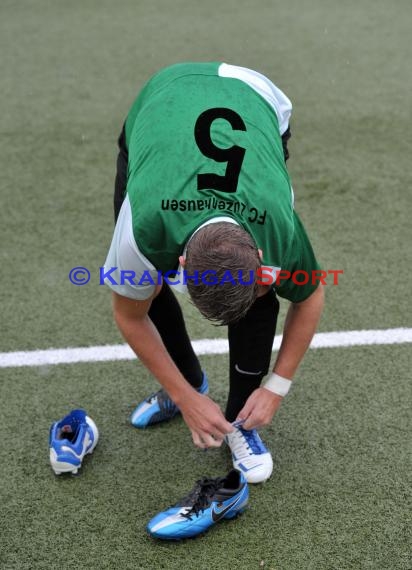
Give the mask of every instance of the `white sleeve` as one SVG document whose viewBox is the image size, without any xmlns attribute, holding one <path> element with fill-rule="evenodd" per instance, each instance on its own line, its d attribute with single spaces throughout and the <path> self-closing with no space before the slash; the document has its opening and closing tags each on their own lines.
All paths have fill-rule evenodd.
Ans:
<svg viewBox="0 0 412 570">
<path fill-rule="evenodd" d="M 141 300 L 147 299 L 154 293 L 156 285 L 161 282 L 157 271 L 150 261 L 141 253 L 134 238 L 133 231 L 131 208 L 127 194 L 122 205 L 115 228 L 111 244 L 100 279 L 115 292 L 121 295 L 132 299 Z"/>
<path fill-rule="evenodd" d="M 277 116 L 279 125 L 279 129 L 281 136 L 287 130 L 292 110 L 292 103 L 286 95 L 264 75 L 247 68 L 222 63 L 219 67 L 218 74 L 222 77 L 228 77 L 238 79 L 242 81 L 248 85 L 269 103 L 274 110 Z"/>
</svg>

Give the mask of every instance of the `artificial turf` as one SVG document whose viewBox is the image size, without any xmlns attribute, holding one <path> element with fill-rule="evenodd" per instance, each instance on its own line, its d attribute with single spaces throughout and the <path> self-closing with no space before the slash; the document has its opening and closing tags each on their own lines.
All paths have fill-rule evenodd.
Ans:
<svg viewBox="0 0 412 570">
<path fill-rule="evenodd" d="M 407 346 L 314 350 L 308 354 L 297 383 L 272 425 L 262 433 L 275 458 L 275 472 L 268 483 L 251 487 L 249 509 L 235 521 L 221 523 L 204 536 L 177 544 L 165 544 L 147 537 L 144 526 L 153 515 L 186 494 L 198 477 L 220 475 L 231 469 L 227 448 L 205 452 L 194 448 L 188 431 L 180 418 L 152 429 L 136 430 L 127 421 L 134 404 L 153 388 L 153 381 L 139 363 L 85 364 L 15 370 L 0 382 L 1 402 L 6 402 L 0 420 L 3 445 L 0 471 L 2 484 L 1 553 L 2 568 L 140 568 L 257 569 L 261 567 L 279 569 L 410 569 L 411 466 L 409 379 L 404 373 L 409 363 Z M 78 477 L 53 475 L 48 462 L 47 433 L 50 423 L 71 408 L 82 404 L 100 427 L 100 441 L 93 455 L 86 459 Z M 211 380 L 211 394 L 222 406 L 225 400 L 227 356 L 201 358 Z M 391 383 L 396 376 L 396 391 Z"/>
</svg>

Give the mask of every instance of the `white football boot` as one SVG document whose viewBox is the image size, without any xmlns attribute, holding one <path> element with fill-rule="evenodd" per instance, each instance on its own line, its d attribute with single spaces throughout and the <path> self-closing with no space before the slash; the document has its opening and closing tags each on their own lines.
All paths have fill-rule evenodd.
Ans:
<svg viewBox="0 0 412 570">
<path fill-rule="evenodd" d="M 273 468 L 273 462 L 271 454 L 267 449 L 256 430 L 246 430 L 236 426 L 233 432 L 225 436 L 226 441 L 231 451 L 233 464 L 234 468 L 242 472 L 248 483 L 260 483 L 266 481 L 271 475 Z"/>
</svg>

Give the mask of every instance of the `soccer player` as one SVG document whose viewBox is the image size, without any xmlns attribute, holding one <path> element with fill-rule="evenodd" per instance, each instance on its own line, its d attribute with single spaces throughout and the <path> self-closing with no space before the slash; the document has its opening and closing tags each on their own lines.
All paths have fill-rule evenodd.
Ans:
<svg viewBox="0 0 412 570">
<path fill-rule="evenodd" d="M 262 482 L 270 476 L 273 468 L 272 456 L 259 437 L 257 429 L 271 422 L 312 339 L 323 307 L 323 290 L 316 280 L 303 279 L 301 284 L 291 277 L 298 270 L 310 276 L 319 267 L 307 235 L 294 209 L 293 192 L 285 162 L 288 157 L 289 120 L 292 106 L 285 94 L 264 76 L 252 70 L 223 63 L 181 63 L 161 70 L 148 81 L 131 107 L 120 136 L 114 199 L 116 226 L 105 266 L 105 282 L 113 291 L 114 316 L 122 335 L 163 388 L 139 404 L 131 416 L 132 423 L 140 429 L 170 419 L 180 412 L 190 430 L 195 445 L 204 448 L 219 446 L 224 439 L 231 449 L 234 466 L 243 472 L 249 482 Z M 227 325 L 230 353 L 229 394 L 225 414 L 208 395 L 208 381 L 191 346 L 180 307 L 172 290 L 187 289 L 194 304 L 205 317 L 219 324 Z M 284 327 L 282 344 L 272 373 L 261 387 L 261 382 L 268 372 L 279 307 L 278 295 L 291 302 Z"/>
</svg>

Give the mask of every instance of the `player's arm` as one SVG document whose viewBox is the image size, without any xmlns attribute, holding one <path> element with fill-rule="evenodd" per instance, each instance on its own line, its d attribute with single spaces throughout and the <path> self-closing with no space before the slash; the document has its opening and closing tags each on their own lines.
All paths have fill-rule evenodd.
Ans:
<svg viewBox="0 0 412 570">
<path fill-rule="evenodd" d="M 115 320 L 120 331 L 127 342 L 142 362 L 157 379 L 181 411 L 185 421 L 192 433 L 194 443 L 200 447 L 220 446 L 224 435 L 232 431 L 232 427 L 225 419 L 218 405 L 205 395 L 200 394 L 187 382 L 178 369 L 167 351 L 157 330 L 148 314 L 153 299 L 159 291 L 160 287 L 154 293 L 148 300 L 136 300 L 125 297 L 113 292 L 113 307 Z"/>
<path fill-rule="evenodd" d="M 315 333 L 324 306 L 324 288 L 320 283 L 314 293 L 307 299 L 299 303 L 291 303 L 286 317 L 281 345 L 274 368 L 273 373 L 278 375 L 288 380 L 292 380 L 306 352 Z M 239 414 L 238 419 L 245 419 L 244 429 L 252 429 L 269 424 L 281 403 L 283 398 L 263 386 L 254 391 Z"/>
<path fill-rule="evenodd" d="M 322 312 L 324 304 L 324 287 L 320 283 L 317 288 L 311 296 L 304 301 L 297 303 L 291 303 L 289 307 L 284 326 L 283 336 L 281 346 L 276 361 L 274 369 L 274 373 L 288 379 L 293 379 L 296 372 L 308 348 L 317 328 Z"/>
<path fill-rule="evenodd" d="M 119 329 L 125 339 L 139 358 L 159 382 L 182 412 L 184 419 L 190 429 L 195 444 L 202 447 L 207 446 L 220 445 L 224 434 L 229 433 L 232 429 L 231 425 L 226 421 L 219 407 L 208 397 L 200 394 L 187 382 L 174 363 L 148 313 L 153 300 L 160 291 L 160 286 L 155 286 L 158 276 L 155 268 L 139 249 L 134 239 L 131 208 L 127 195 L 121 208 L 104 268 L 104 282 L 113 290 L 113 300 L 114 316 Z M 149 284 L 140 282 L 143 275 L 150 275 Z M 124 278 L 131 272 L 135 275 L 134 279 Z M 173 328 L 173 321 L 169 324 Z"/>
<path fill-rule="evenodd" d="M 312 247 L 299 217 L 294 213 L 295 229 L 290 262 L 288 270 L 290 274 L 298 270 L 306 271 L 311 277 L 308 284 L 301 286 L 290 278 L 280 284 L 276 288 L 278 294 L 291 301 L 285 322 L 281 346 L 277 357 L 272 376 L 267 384 L 254 391 L 239 414 L 239 419 L 245 419 L 245 428 L 250 429 L 270 423 L 283 398 L 279 393 L 286 392 L 308 348 L 317 328 L 324 305 L 324 290 L 323 285 L 314 283 L 312 278 L 313 272 L 319 269 Z"/>
</svg>

